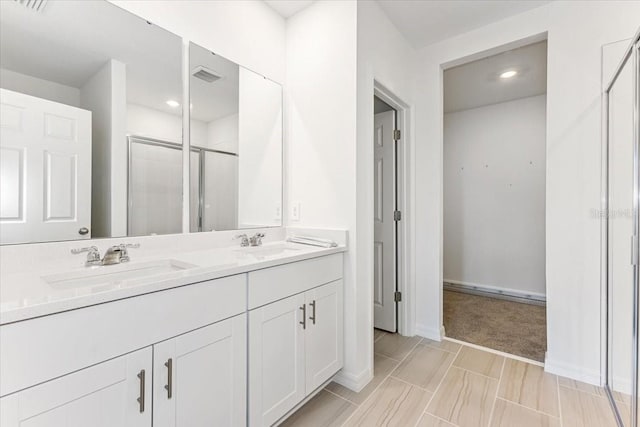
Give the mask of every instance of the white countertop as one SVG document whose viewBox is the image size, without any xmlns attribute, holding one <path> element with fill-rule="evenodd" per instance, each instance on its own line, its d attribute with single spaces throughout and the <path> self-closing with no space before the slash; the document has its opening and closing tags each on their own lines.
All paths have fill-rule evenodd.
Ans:
<svg viewBox="0 0 640 427">
<path fill-rule="evenodd" d="M 254 248 L 227 247 L 150 257 L 136 257 L 135 253 L 131 253 L 132 262 L 111 266 L 87 267 L 71 270 L 66 269 L 19 272 L 2 276 L 0 283 L 0 324 L 6 324 L 75 309 L 200 282 L 288 263 L 346 251 L 346 246 L 325 248 L 281 242 L 273 242 Z M 191 268 L 149 276 L 130 279 L 119 278 L 93 285 L 82 285 L 74 287 L 57 286 L 44 278 L 77 273 L 83 273 L 90 269 L 103 269 L 109 273 L 140 264 L 166 260 L 193 265 Z"/>
</svg>

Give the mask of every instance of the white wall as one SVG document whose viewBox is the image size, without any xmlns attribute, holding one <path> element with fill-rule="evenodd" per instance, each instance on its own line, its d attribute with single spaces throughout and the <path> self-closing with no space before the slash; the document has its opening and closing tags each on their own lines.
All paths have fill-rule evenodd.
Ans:
<svg viewBox="0 0 640 427">
<path fill-rule="evenodd" d="M 373 164 L 373 109 L 374 79 L 378 80 L 408 104 L 412 102 L 413 59 L 414 51 L 390 22 L 375 2 L 319 1 L 288 20 L 287 28 L 287 165 L 287 189 L 289 202 L 300 206 L 300 221 L 288 220 L 289 225 L 322 228 L 341 228 L 349 230 L 349 249 L 345 261 L 345 367 L 336 380 L 356 390 L 365 385 L 372 375 L 373 351 L 372 329 L 373 321 Z M 407 332 L 412 333 L 413 328 L 411 323 Z M 410 213 L 406 222 L 412 222 Z"/>
<path fill-rule="evenodd" d="M 126 65 L 112 59 L 90 78 L 80 90 L 80 106 L 92 111 L 92 237 L 117 237 L 126 235 L 127 190 L 126 109 Z"/>
<path fill-rule="evenodd" d="M 261 0 L 229 1 L 211 1 L 189 0 L 156 2 L 144 0 L 110 0 L 111 2 L 144 18 L 184 38 L 210 50 L 232 61 L 266 76 L 280 83 L 284 83 L 285 67 L 285 20 Z"/>
<path fill-rule="evenodd" d="M 405 174 L 410 175 L 414 169 L 413 158 L 414 143 L 413 112 L 415 96 L 413 83 L 415 79 L 416 52 L 390 21 L 376 2 L 359 1 L 357 5 L 357 38 L 358 42 L 357 63 L 357 100 L 356 187 L 357 221 L 356 233 L 357 263 L 356 269 L 357 283 L 356 293 L 352 296 L 356 311 L 355 330 L 359 357 L 374 357 L 369 353 L 373 345 L 371 339 L 373 321 L 374 217 L 373 195 L 374 191 L 373 149 L 374 113 L 374 80 L 382 85 L 402 102 L 406 108 L 406 121 L 401 142 L 405 160 Z M 399 322 L 406 322 L 404 334 L 414 335 L 414 312 L 412 290 L 414 281 L 413 268 L 413 250 L 414 240 L 413 225 L 415 218 L 413 211 L 413 184 L 406 180 L 401 183 L 407 196 L 401 208 L 403 212 L 403 224 L 406 229 L 407 240 L 403 243 L 405 256 L 403 260 L 406 270 L 406 276 L 400 279 L 408 285 L 404 297 L 405 302 L 400 304 Z"/>
<path fill-rule="evenodd" d="M 321 228 L 349 229 L 349 251 L 345 255 L 345 366 L 343 372 L 353 382 L 368 381 L 370 377 L 371 357 L 370 332 L 357 327 L 367 320 L 357 313 L 361 307 L 368 304 L 366 300 L 358 301 L 360 284 L 356 282 L 355 271 L 356 191 L 355 148 L 356 134 L 355 120 L 356 116 L 356 1 L 318 1 L 287 20 L 286 57 L 286 121 L 287 161 L 286 174 L 288 201 L 300 204 L 300 221 L 289 221 L 290 225 Z"/>
<path fill-rule="evenodd" d="M 452 113 L 444 114 L 444 281 L 467 284 L 513 291 L 520 294 L 545 297 L 545 173 L 546 95 L 541 95 Z"/>
<path fill-rule="evenodd" d="M 0 67 L 0 87 L 10 90 L 65 104 L 77 107 L 80 105 L 80 90 L 77 88 L 38 78 L 6 69 Z"/>
<path fill-rule="evenodd" d="M 417 103 L 416 107 L 417 123 L 416 161 L 422 166 L 416 170 L 415 180 L 422 188 L 416 192 L 416 236 L 416 256 L 421 262 L 416 267 L 418 333 L 437 338 L 435 333 L 442 324 L 441 285 L 443 277 L 442 235 L 443 187 L 442 66 L 465 57 L 478 58 L 478 52 L 495 50 L 496 46 L 515 47 L 513 42 L 548 32 L 548 74 L 547 109 L 546 258 L 548 341 L 546 367 L 549 371 L 595 383 L 601 380 L 600 323 L 600 222 L 590 216 L 590 210 L 600 206 L 601 77 L 601 48 L 603 44 L 630 37 L 637 31 L 640 2 L 570 2 L 558 1 L 427 47 L 420 51 L 420 71 L 416 83 Z"/>
</svg>

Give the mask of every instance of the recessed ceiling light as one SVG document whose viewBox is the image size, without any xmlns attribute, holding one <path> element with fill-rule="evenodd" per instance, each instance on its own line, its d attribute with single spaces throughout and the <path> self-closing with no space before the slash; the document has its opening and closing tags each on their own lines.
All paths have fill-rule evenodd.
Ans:
<svg viewBox="0 0 640 427">
<path fill-rule="evenodd" d="M 166 103 L 169 106 L 173 108 L 179 107 L 180 105 L 181 104 L 174 100 L 167 100 Z"/>
<path fill-rule="evenodd" d="M 509 70 L 500 74 L 500 78 L 503 79 L 508 79 L 513 77 L 517 75 L 518 73 L 517 71 L 513 70 Z"/>
</svg>

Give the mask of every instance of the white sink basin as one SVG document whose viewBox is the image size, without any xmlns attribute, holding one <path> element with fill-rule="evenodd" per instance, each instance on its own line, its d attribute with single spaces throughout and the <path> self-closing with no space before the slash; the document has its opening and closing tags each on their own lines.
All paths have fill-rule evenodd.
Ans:
<svg viewBox="0 0 640 427">
<path fill-rule="evenodd" d="M 253 256 L 256 258 L 261 259 L 278 256 L 286 254 L 291 254 L 301 250 L 300 248 L 295 247 L 290 244 L 286 244 L 277 244 L 262 246 L 251 247 L 247 247 L 236 249 L 236 251 L 248 254 Z"/>
<path fill-rule="evenodd" d="M 53 287 L 60 288 L 72 288 L 111 284 L 128 280 L 143 278 L 184 270 L 195 267 L 195 265 L 171 259 L 166 259 L 162 260 L 136 263 L 126 263 L 114 265 L 90 267 L 83 269 L 42 276 L 42 278 Z"/>
</svg>

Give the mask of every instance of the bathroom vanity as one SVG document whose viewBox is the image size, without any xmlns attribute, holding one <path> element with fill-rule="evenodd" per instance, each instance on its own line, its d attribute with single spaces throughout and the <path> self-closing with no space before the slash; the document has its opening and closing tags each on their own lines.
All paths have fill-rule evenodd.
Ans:
<svg viewBox="0 0 640 427">
<path fill-rule="evenodd" d="M 56 273 L 31 272 L 2 277 L 3 306 L 0 315 L 0 424 L 4 427 L 21 425 L 134 426 L 177 426 L 207 425 L 226 426 L 265 426 L 274 424 L 339 371 L 343 364 L 343 246 L 327 249 L 274 241 L 258 247 L 230 247 L 189 252 L 169 257 L 149 257 L 114 266 L 83 267 Z"/>
<path fill-rule="evenodd" d="M 283 225 L 283 114 L 281 84 L 106 1 L 76 2 L 48 0 L 45 13 L 37 13 L 44 2 L 0 2 L 0 74 L 0 180 L 3 184 L 0 196 L 0 426 L 265 426 L 275 424 L 343 367 L 343 253 L 347 235 L 332 249 L 286 243 Z"/>
</svg>

